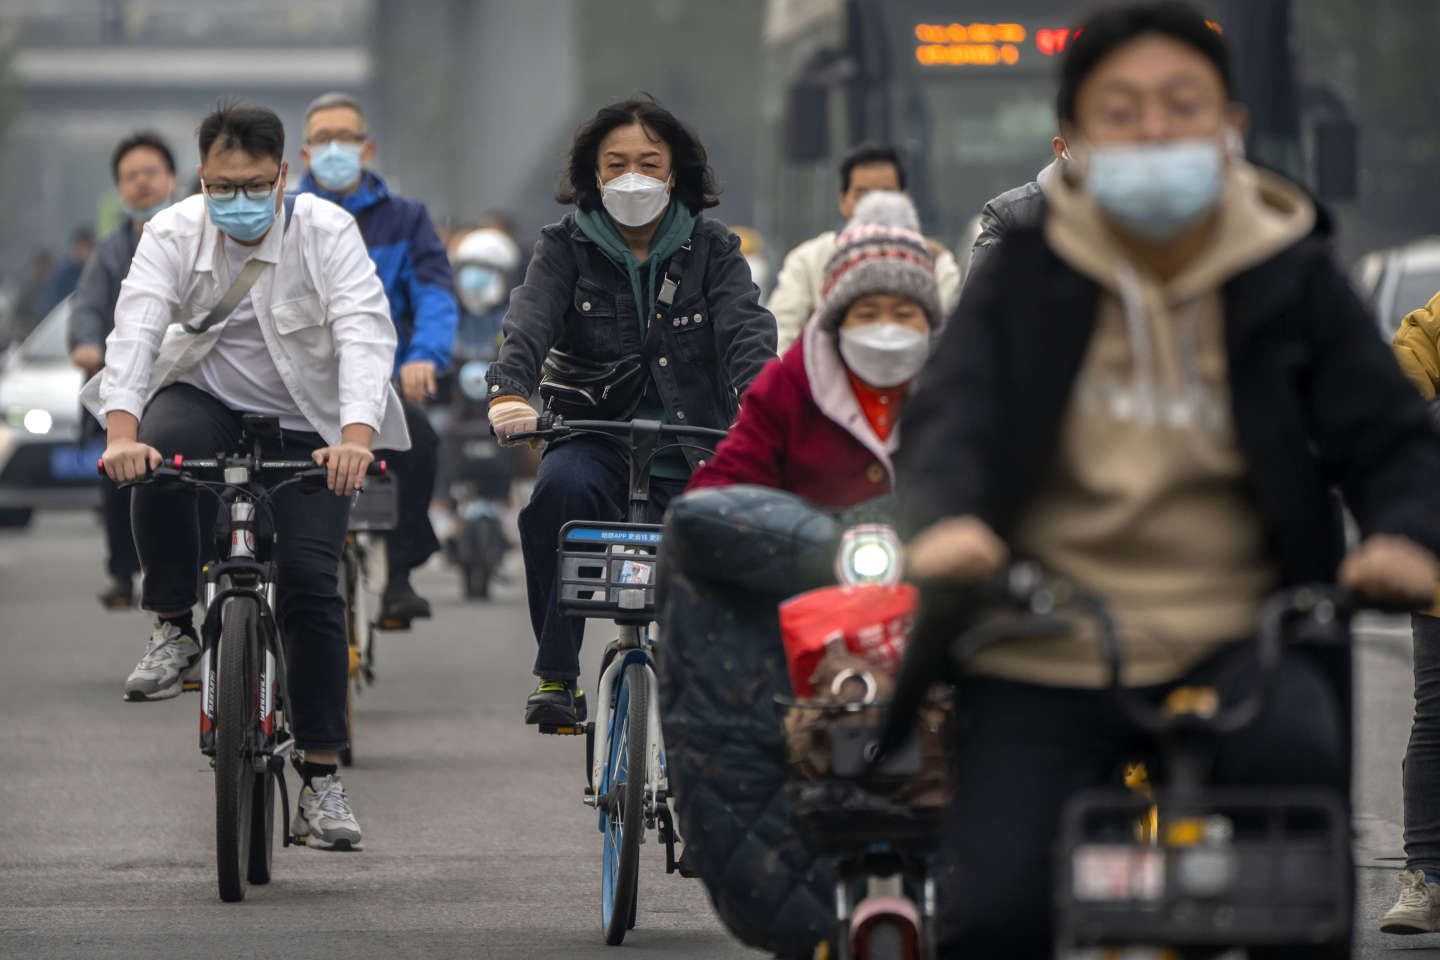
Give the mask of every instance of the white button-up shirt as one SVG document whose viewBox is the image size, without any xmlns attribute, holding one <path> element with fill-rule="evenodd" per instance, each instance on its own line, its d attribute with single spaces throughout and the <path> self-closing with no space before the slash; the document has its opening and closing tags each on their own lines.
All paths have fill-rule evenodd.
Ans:
<svg viewBox="0 0 1440 960">
<path fill-rule="evenodd" d="M 312 194 L 297 195 L 288 227 L 280 215 L 252 257 L 267 263 L 249 292 L 260 330 L 297 410 L 329 444 L 339 443 L 342 425 L 362 423 L 376 430 L 376 449 L 405 450 L 410 443 L 400 402 L 390 383 L 397 340 L 385 292 L 353 218 L 341 208 Z M 116 409 L 141 417 L 147 403 L 160 389 L 184 379 L 221 337 L 223 321 L 199 336 L 186 332 L 181 325 L 200 322 L 224 295 L 221 236 L 209 220 L 203 196 L 194 195 L 166 209 L 147 223 L 116 305 L 114 329 L 106 341 L 104 370 L 87 384 L 81 396 L 87 408 L 102 420 Z"/>
</svg>

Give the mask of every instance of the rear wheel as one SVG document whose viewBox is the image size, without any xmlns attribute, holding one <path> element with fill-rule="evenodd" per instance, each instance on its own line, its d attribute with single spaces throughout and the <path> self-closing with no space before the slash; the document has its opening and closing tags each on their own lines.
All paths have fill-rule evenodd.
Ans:
<svg viewBox="0 0 1440 960">
<path fill-rule="evenodd" d="M 640 840 L 645 827 L 643 804 L 646 779 L 648 697 L 646 670 L 642 663 L 632 663 L 625 667 L 617 695 L 607 744 L 608 760 L 600 794 L 605 804 L 604 843 L 602 862 L 602 920 L 608 945 L 619 945 L 633 924 L 638 898 L 638 864 Z"/>
<path fill-rule="evenodd" d="M 224 601 L 218 665 L 215 770 L 217 847 L 217 876 L 221 899 L 231 903 L 244 899 L 252 849 L 251 837 L 257 776 L 253 756 L 258 698 L 258 615 L 254 598 L 232 597 Z"/>
<path fill-rule="evenodd" d="M 353 765 L 353 704 L 355 692 L 363 681 L 368 666 L 365 662 L 366 652 L 366 634 L 369 628 L 365 597 L 364 567 L 362 554 L 353 537 L 346 543 L 342 557 L 341 583 L 344 594 L 349 666 L 346 707 L 347 745 L 339 751 L 340 765 L 347 767 Z"/>
<path fill-rule="evenodd" d="M 472 562 L 465 563 L 462 570 L 464 594 L 467 599 L 485 600 L 489 598 L 491 577 L 489 567 L 482 562 Z"/>
</svg>

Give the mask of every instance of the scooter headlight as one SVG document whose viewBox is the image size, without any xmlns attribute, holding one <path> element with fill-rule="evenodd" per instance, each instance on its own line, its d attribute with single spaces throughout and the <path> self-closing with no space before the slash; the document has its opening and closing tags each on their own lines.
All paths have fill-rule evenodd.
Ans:
<svg viewBox="0 0 1440 960">
<path fill-rule="evenodd" d="M 865 584 L 894 584 L 900 581 L 903 565 L 903 548 L 899 537 L 891 527 L 880 524 L 867 524 L 854 527 L 846 531 L 842 537 L 836 560 L 836 574 L 841 583 L 851 586 Z"/>
<path fill-rule="evenodd" d="M 462 393 L 469 399 L 480 401 L 487 399 L 487 386 L 485 378 L 488 371 L 488 363 L 481 361 L 472 361 L 464 364 L 460 369 L 457 376 L 457 382 Z"/>
</svg>

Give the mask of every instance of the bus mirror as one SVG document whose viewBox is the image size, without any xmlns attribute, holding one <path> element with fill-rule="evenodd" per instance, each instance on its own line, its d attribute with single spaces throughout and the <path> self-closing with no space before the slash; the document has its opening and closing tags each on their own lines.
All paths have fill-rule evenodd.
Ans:
<svg viewBox="0 0 1440 960">
<path fill-rule="evenodd" d="M 802 76 L 790 88 L 787 95 L 785 126 L 785 157 L 791 164 L 806 165 L 826 160 L 830 151 L 829 108 L 828 87 Z"/>
<path fill-rule="evenodd" d="M 1358 125 L 1346 120 L 1322 120 L 1315 125 L 1315 176 L 1316 192 L 1321 199 L 1328 202 L 1343 202 L 1356 200 L 1359 195 Z"/>
</svg>

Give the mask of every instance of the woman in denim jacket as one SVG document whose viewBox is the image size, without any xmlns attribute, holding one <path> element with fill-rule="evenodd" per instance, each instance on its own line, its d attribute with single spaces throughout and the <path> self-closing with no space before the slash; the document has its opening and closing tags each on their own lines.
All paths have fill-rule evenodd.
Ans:
<svg viewBox="0 0 1440 960">
<path fill-rule="evenodd" d="M 571 148 L 565 185 L 556 199 L 576 209 L 542 231 L 523 284 L 512 293 L 500 354 L 488 371 L 490 422 L 501 441 L 535 427 L 536 415 L 528 400 L 538 385 L 543 361 L 552 351 L 569 362 L 597 366 L 631 357 L 641 358 L 641 385 L 624 409 L 595 412 L 610 418 L 646 417 L 671 423 L 725 429 L 734 421 L 742 394 L 776 352 L 775 319 L 761 305 L 737 236 L 700 212 L 716 205 L 718 192 L 704 147 L 694 133 L 653 99 L 642 97 L 605 107 L 578 131 Z M 559 529 L 569 520 L 621 520 L 627 503 L 627 457 L 615 443 L 579 436 L 546 450 L 531 500 L 519 517 L 532 624 L 540 648 L 533 671 L 541 680 L 526 705 L 526 723 L 567 725 L 583 721 L 587 710 L 577 684 L 584 620 L 562 616 L 556 602 L 556 555 Z M 661 455 L 652 466 L 651 505 L 658 516 L 703 460 L 702 452 L 688 449 Z M 668 309 L 657 299 L 673 257 L 680 253 L 679 286 Z"/>
</svg>

